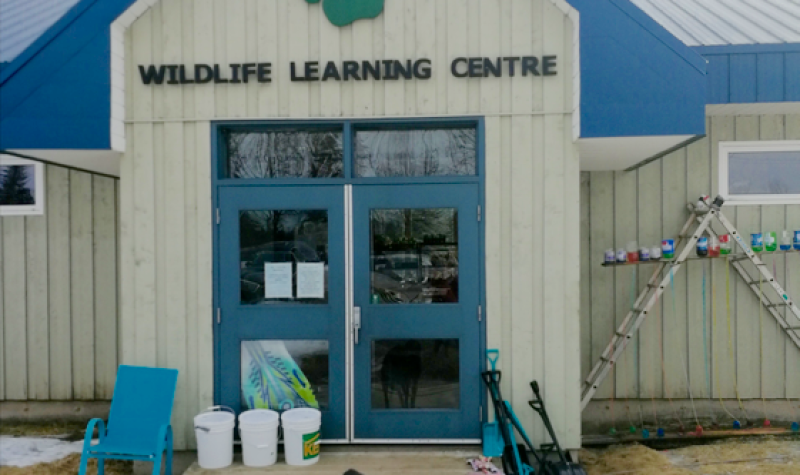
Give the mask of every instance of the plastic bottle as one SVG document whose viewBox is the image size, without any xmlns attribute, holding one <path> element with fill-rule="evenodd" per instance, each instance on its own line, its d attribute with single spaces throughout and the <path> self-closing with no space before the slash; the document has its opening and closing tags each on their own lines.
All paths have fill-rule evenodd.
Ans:
<svg viewBox="0 0 800 475">
<path fill-rule="evenodd" d="M 662 251 L 661 247 L 657 246 L 654 246 L 650 251 L 650 259 L 653 260 L 660 260 L 662 255 Z"/>
<path fill-rule="evenodd" d="M 754 252 L 762 252 L 764 244 L 763 233 L 751 233 L 751 247 Z"/>
<path fill-rule="evenodd" d="M 774 232 L 768 232 L 764 233 L 764 238 L 765 250 L 769 252 L 775 252 L 778 246 L 776 233 Z"/>
<path fill-rule="evenodd" d="M 792 246 L 792 240 L 790 232 L 787 230 L 783 230 L 782 232 L 780 244 L 780 251 L 787 251 L 791 250 Z"/>
<path fill-rule="evenodd" d="M 662 241 L 662 254 L 664 259 L 674 259 L 674 239 L 666 239 Z"/>
<path fill-rule="evenodd" d="M 720 257 L 721 248 L 720 243 L 716 236 L 712 235 L 709 239 L 708 253 L 709 257 Z"/>
<path fill-rule="evenodd" d="M 636 241 L 632 241 L 627 244 L 627 262 L 638 262 L 639 259 L 638 254 L 638 246 Z"/>
<path fill-rule="evenodd" d="M 696 246 L 696 252 L 699 257 L 707 257 L 709 254 L 709 246 L 708 237 L 703 236 L 698 239 Z"/>
<path fill-rule="evenodd" d="M 650 249 L 647 247 L 641 247 L 639 250 L 639 260 L 642 261 L 649 261 L 650 259 Z"/>
<path fill-rule="evenodd" d="M 626 263 L 627 261 L 627 254 L 624 248 L 619 248 L 617 251 L 616 255 L 616 259 L 617 263 Z"/>
<path fill-rule="evenodd" d="M 800 250 L 800 230 L 796 230 L 798 231 L 794 231 L 793 246 L 794 250 Z"/>
<path fill-rule="evenodd" d="M 731 253 L 732 249 L 730 238 L 730 235 L 727 234 L 719 236 L 720 248 L 720 255 L 727 255 Z"/>
<path fill-rule="evenodd" d="M 604 263 L 607 264 L 612 264 L 616 261 L 616 257 L 614 249 L 612 248 L 613 249 L 609 249 L 605 250 L 604 257 Z"/>
</svg>

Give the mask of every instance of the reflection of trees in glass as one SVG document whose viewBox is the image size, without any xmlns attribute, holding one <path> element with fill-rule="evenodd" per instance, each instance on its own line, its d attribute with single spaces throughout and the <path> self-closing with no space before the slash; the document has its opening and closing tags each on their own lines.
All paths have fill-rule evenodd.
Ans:
<svg viewBox="0 0 800 475">
<path fill-rule="evenodd" d="M 343 167 L 342 134 L 338 132 L 317 131 L 243 132 L 227 131 L 226 137 L 229 171 L 229 176 L 233 178 L 326 177 L 343 177 Z"/>
<path fill-rule="evenodd" d="M 458 210 L 451 208 L 432 208 L 428 209 L 395 209 L 373 210 L 371 214 L 372 254 L 372 290 L 375 297 L 380 303 L 413 303 L 458 302 Z"/>
<path fill-rule="evenodd" d="M 373 243 L 376 248 L 382 246 L 390 248 L 414 248 L 416 244 L 453 243 L 457 241 L 457 232 L 458 228 L 457 211 L 451 208 L 432 208 L 428 209 L 396 209 L 376 210 L 372 212 L 371 222 L 373 237 Z"/>
<path fill-rule="evenodd" d="M 293 287 L 296 291 L 297 263 L 328 263 L 328 222 L 326 210 L 253 210 L 240 212 L 240 257 L 241 303 L 258 303 L 264 301 L 264 267 L 266 263 L 293 263 Z M 324 277 L 327 283 L 327 265 Z"/>
<path fill-rule="evenodd" d="M 327 210 L 255 210 L 241 213 L 240 222 L 240 247 L 243 251 L 249 248 L 282 241 L 306 241 L 327 245 Z"/>
<path fill-rule="evenodd" d="M 359 131 L 356 135 L 356 167 L 358 176 L 431 176 L 454 175 L 474 175 L 476 171 L 476 131 L 471 129 L 399 130 L 371 131 Z"/>
<path fill-rule="evenodd" d="M 13 165 L 0 167 L 0 205 L 32 205 L 36 203 L 33 194 L 33 177 L 28 174 L 33 168 L 32 166 L 20 165 Z"/>
</svg>

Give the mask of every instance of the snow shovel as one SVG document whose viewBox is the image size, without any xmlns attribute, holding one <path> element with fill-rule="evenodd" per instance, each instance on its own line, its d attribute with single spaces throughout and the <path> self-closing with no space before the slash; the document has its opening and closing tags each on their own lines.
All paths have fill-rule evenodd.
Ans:
<svg viewBox="0 0 800 475">
<path fill-rule="evenodd" d="M 542 444 L 541 449 L 543 453 L 543 458 L 546 458 L 548 453 L 556 453 L 560 461 L 556 462 L 548 462 L 548 472 L 541 472 L 553 475 L 587 475 L 586 471 L 580 465 L 567 460 L 566 456 L 559 444 L 554 430 L 548 415 L 542 398 L 540 394 L 539 387 L 536 380 L 530 383 L 535 399 L 528 403 L 541 418 L 552 441 L 552 444 Z"/>
<path fill-rule="evenodd" d="M 502 457 L 504 445 L 505 446 L 498 422 L 500 417 L 496 416 L 496 422 L 487 422 L 483 424 L 483 434 L 482 438 L 483 444 L 483 455 L 486 457 Z M 496 363 L 499 356 L 499 350 L 487 350 L 487 357 L 490 363 L 492 372 L 496 372 Z"/>
<path fill-rule="evenodd" d="M 493 370 L 482 372 L 482 378 L 484 382 L 489 390 L 494 408 L 497 421 L 497 426 L 502 437 L 503 441 L 502 459 L 504 471 L 507 475 L 529 475 L 535 472 L 529 463 L 524 445 L 517 445 L 513 432 L 513 429 L 501 395 L 499 383 L 501 376 L 501 371 Z M 498 350 L 488 350 L 487 353 L 491 361 L 493 356 L 495 362 L 499 354 Z"/>
</svg>

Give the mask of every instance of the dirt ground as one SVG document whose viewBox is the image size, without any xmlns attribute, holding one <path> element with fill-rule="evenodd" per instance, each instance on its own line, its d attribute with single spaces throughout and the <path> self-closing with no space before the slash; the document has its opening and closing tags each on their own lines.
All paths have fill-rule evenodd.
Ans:
<svg viewBox="0 0 800 475">
<path fill-rule="evenodd" d="M 12 467 L 6 466 L 0 467 L 0 475 L 54 475 L 77 474 L 79 467 L 81 458 L 80 454 L 74 454 L 52 463 L 45 463 L 24 467 Z M 130 461 L 119 461 L 111 460 L 105 462 L 105 475 L 131 475 L 133 472 L 133 463 Z M 87 475 L 97 475 L 97 465 L 96 460 L 89 460 Z"/>
<path fill-rule="evenodd" d="M 747 474 L 770 475 L 800 475 L 800 437 L 753 437 L 742 439 L 728 439 L 704 445 L 695 445 L 669 450 L 657 451 L 639 444 L 615 446 L 600 450 L 581 450 L 580 460 L 590 475 L 714 475 Z"/>
<path fill-rule="evenodd" d="M 17 423 L 11 422 L 3 422 L 0 426 L 0 435 L 5 435 L 18 437 L 23 436 L 29 437 L 50 436 L 66 436 L 67 440 L 81 440 L 87 426 L 87 422 L 54 422 L 39 423 L 21 422 Z"/>
</svg>

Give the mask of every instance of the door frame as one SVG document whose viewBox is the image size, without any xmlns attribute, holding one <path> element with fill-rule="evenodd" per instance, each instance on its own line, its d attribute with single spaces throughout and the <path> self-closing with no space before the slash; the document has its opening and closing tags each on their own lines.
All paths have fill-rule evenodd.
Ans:
<svg viewBox="0 0 800 475">
<path fill-rule="evenodd" d="M 354 398 L 352 317 L 354 305 L 352 186 L 362 184 L 426 184 L 430 185 L 443 184 L 478 183 L 479 193 L 478 251 L 479 289 L 478 301 L 482 312 L 479 328 L 479 353 L 484 356 L 487 347 L 486 264 L 485 242 L 486 238 L 486 164 L 485 155 L 486 133 L 484 116 L 471 116 L 395 118 L 265 120 L 210 120 L 210 161 L 212 248 L 212 282 L 213 396 L 214 404 L 219 404 L 221 399 L 221 345 L 219 332 L 220 312 L 220 215 L 219 190 L 224 187 L 294 186 L 311 188 L 315 185 L 341 185 L 343 189 L 345 227 L 345 300 L 346 349 L 345 356 L 346 392 L 345 396 L 346 438 L 321 441 L 328 444 L 479 444 L 481 439 L 354 439 Z M 379 129 L 394 130 L 414 128 L 459 127 L 457 126 L 474 126 L 476 131 L 476 176 L 450 176 L 386 178 L 380 177 L 359 178 L 353 176 L 353 139 L 356 129 Z M 296 128 L 342 128 L 344 178 L 296 178 L 240 179 L 226 178 L 227 153 L 222 135 L 225 129 L 253 129 L 270 130 Z M 479 391 L 480 423 L 488 419 L 488 402 L 486 391 Z M 482 372 L 487 366 L 486 358 L 480 358 Z"/>
</svg>

